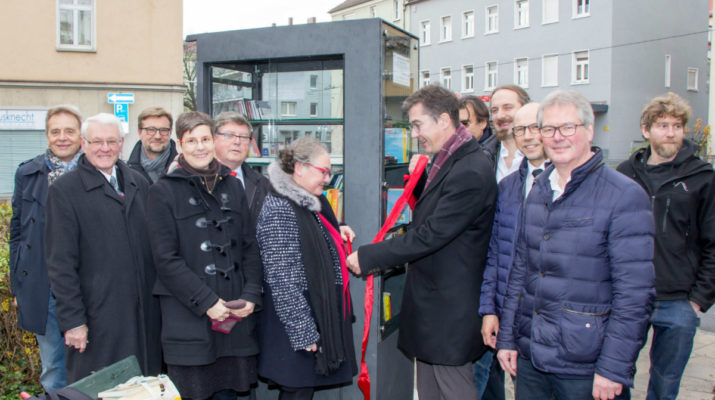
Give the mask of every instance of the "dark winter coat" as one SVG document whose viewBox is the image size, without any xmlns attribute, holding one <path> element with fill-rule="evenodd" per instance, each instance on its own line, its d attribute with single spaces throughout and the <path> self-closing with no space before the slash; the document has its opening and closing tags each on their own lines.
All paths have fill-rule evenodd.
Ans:
<svg viewBox="0 0 715 400">
<path fill-rule="evenodd" d="M 480 298 L 480 315 L 500 315 L 506 293 L 507 284 L 515 252 L 519 229 L 521 222 L 524 199 L 526 175 L 528 171 L 528 161 L 525 156 L 520 166 L 519 170 L 509 175 L 498 184 L 498 197 L 492 232 L 489 245 L 489 249 Z"/>
<path fill-rule="evenodd" d="M 50 289 L 44 250 L 45 204 L 47 195 L 49 167 L 46 162 L 45 155 L 41 154 L 30 160 L 23 162 L 16 171 L 12 205 L 13 212 L 10 222 L 10 267 L 11 289 L 18 302 L 18 325 L 21 329 L 44 335 L 47 321 Z"/>
<path fill-rule="evenodd" d="M 497 166 L 497 160 L 500 150 L 501 142 L 497 138 L 497 134 L 490 128 L 492 127 L 487 126 L 483 133 L 483 136 L 479 139 L 479 143 L 483 151 L 489 160 L 493 170 L 496 172 Z"/>
<path fill-rule="evenodd" d="M 526 201 L 522 226 L 502 312 L 497 348 L 516 350 L 542 372 L 589 377 L 596 373 L 613 381 L 632 387 L 635 361 L 644 341 L 654 294 L 654 275 L 652 262 L 654 226 L 647 196 L 634 182 L 603 164 L 601 150 L 597 151 L 587 162 L 573 170 L 563 194 L 554 201 L 549 177 L 555 170 L 553 164 L 538 176 Z"/>
<path fill-rule="evenodd" d="M 265 196 L 271 189 L 270 181 L 264 176 L 245 163 L 244 162 L 241 166 L 244 178 L 246 196 L 251 215 L 251 220 L 254 227 L 260 213 Z"/>
<path fill-rule="evenodd" d="M 715 301 L 715 174 L 711 165 L 695 156 L 696 145 L 686 139 L 681 149 L 672 162 L 660 164 L 659 168 L 671 168 L 671 175 L 660 187 L 651 187 L 645 165 L 650 155 L 650 147 L 638 150 L 626 161 L 619 165 L 618 170 L 632 178 L 644 188 L 651 198 L 656 229 L 654 262 L 656 275 L 656 300 L 668 300 L 687 299 L 699 305 L 703 311 L 707 311 Z"/>
<path fill-rule="evenodd" d="M 170 365 L 195 366 L 211 364 L 219 357 L 232 356 L 251 356 L 259 353 L 255 332 L 256 318 L 254 314 L 237 323 L 228 335 L 211 330 L 211 319 L 205 314 L 220 298 L 226 301 L 242 299 L 255 303 L 257 312 L 260 307 L 262 278 L 260 259 L 244 191 L 239 181 L 231 177 L 229 168 L 222 165 L 213 192 L 208 192 L 200 176 L 193 176 L 179 167 L 159 179 L 149 190 L 148 222 L 152 248 L 159 278 L 152 292 L 160 298 L 162 317 L 161 339 L 165 362 Z"/>
<path fill-rule="evenodd" d="M 151 185 L 152 181 L 149 175 L 144 169 L 141 163 L 141 153 L 143 150 L 141 141 L 138 141 L 135 145 L 127 161 L 128 166 L 142 174 L 142 175 Z M 170 139 L 169 143 L 169 147 L 170 153 L 165 165 L 163 169 L 164 173 L 168 170 L 170 165 L 175 159 L 178 153 L 176 149 L 176 145 L 174 140 Z"/>
<path fill-rule="evenodd" d="M 139 174 L 118 160 L 117 167 L 120 186 L 125 194 L 124 198 L 120 197 L 104 176 L 82 156 L 79 161 L 77 169 L 58 178 L 49 188 L 46 210 L 45 249 L 51 287 L 56 300 L 57 319 L 62 332 L 87 324 L 89 345 L 83 354 L 72 348 L 66 349 L 67 382 L 71 383 L 115 362 L 132 355 L 137 356 L 144 375 L 157 375 L 161 370 L 161 356 L 159 337 L 160 320 L 158 303 L 150 292 L 156 277 L 146 226 L 146 199 L 149 183 Z"/>
<path fill-rule="evenodd" d="M 358 251 L 360 268 L 368 272 L 375 267 L 385 268 L 409 262 L 402 303 L 398 344 L 407 355 L 429 363 L 443 365 L 461 365 L 479 358 L 486 350 L 480 333 L 479 298 L 497 194 L 494 172 L 476 140 L 470 140 L 460 147 L 446 161 L 428 187 L 422 192 L 423 184 L 418 185 L 418 200 L 414 209 L 412 227 L 405 234 L 376 244 L 361 246 Z"/>
<path fill-rule="evenodd" d="M 290 387 L 315 387 L 348 383 L 357 372 L 357 367 L 351 327 L 352 315 L 348 310 L 351 306 L 342 301 L 342 279 L 339 260 L 336 252 L 330 251 L 318 254 L 304 254 L 303 237 L 324 237 L 329 248 L 336 250 L 330 243 L 330 238 L 316 218 L 314 224 L 299 226 L 297 212 L 305 212 L 316 216 L 319 211 L 339 230 L 337 222 L 325 197 L 317 198 L 293 182 L 291 176 L 282 171 L 275 162 L 268 167 L 270 180 L 274 188 L 266 197 L 257 224 L 257 238 L 261 252 L 265 274 L 264 310 L 261 314 L 259 333 L 261 344 L 261 353 L 259 357 L 259 374 L 277 384 Z M 335 288 L 338 301 L 333 305 L 341 317 L 342 348 L 345 359 L 336 370 L 326 376 L 315 373 L 315 354 L 304 349 L 316 343 L 320 344 L 321 337 L 312 306 L 304 260 L 326 258 L 328 265 L 333 265 L 335 273 Z"/>
</svg>

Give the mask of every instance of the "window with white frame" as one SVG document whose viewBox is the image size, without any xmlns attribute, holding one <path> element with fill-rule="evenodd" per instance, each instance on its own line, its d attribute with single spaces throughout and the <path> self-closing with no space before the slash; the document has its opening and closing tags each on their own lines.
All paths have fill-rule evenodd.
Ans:
<svg viewBox="0 0 715 400">
<path fill-rule="evenodd" d="M 586 51 L 573 52 L 573 58 L 572 65 L 573 63 L 572 76 L 572 84 L 580 84 L 589 82 L 589 53 L 590 52 Z"/>
<path fill-rule="evenodd" d="M 699 72 L 698 68 L 689 67 L 687 71 L 687 90 L 692 91 L 697 91 L 698 89 L 698 72 Z"/>
<path fill-rule="evenodd" d="M 451 69 L 448 67 L 446 67 L 441 69 L 441 78 L 442 86 L 447 89 L 451 90 Z"/>
<path fill-rule="evenodd" d="M 542 87 L 551 87 L 558 86 L 558 55 L 546 55 L 542 57 Z"/>
<path fill-rule="evenodd" d="M 498 5 L 494 5 L 486 7 L 485 18 L 485 33 L 494 33 L 498 32 Z"/>
<path fill-rule="evenodd" d="M 371 5 L 370 10 L 371 17 L 376 17 L 377 15 L 376 11 L 376 7 Z"/>
<path fill-rule="evenodd" d="M 514 10 L 514 28 L 523 28 L 529 26 L 529 0 L 516 0 Z"/>
<path fill-rule="evenodd" d="M 474 69 L 473 65 L 468 65 L 463 67 L 463 74 L 462 91 L 466 92 L 474 90 Z"/>
<path fill-rule="evenodd" d="M 424 21 L 422 22 L 421 23 L 421 31 L 420 33 L 421 45 L 429 45 L 431 42 L 431 25 L 430 21 Z"/>
<path fill-rule="evenodd" d="M 474 37 L 474 11 L 468 11 L 463 13 L 462 24 L 462 37 Z"/>
<path fill-rule="evenodd" d="M 443 41 L 448 41 L 452 40 L 452 25 L 451 16 L 446 16 L 441 18 L 440 37 L 440 41 L 445 42 Z"/>
<path fill-rule="evenodd" d="M 519 86 L 523 88 L 528 88 L 528 58 L 519 58 L 515 59 L 514 68 L 514 83 Z"/>
<path fill-rule="evenodd" d="M 399 0 L 393 0 L 394 14 L 394 20 L 399 20 L 400 18 L 400 4 Z"/>
<path fill-rule="evenodd" d="M 281 115 L 284 116 L 295 116 L 296 114 L 296 108 L 297 102 L 284 101 L 282 102 L 281 103 Z"/>
<path fill-rule="evenodd" d="M 422 77 L 422 87 L 424 87 L 430 85 L 431 81 L 430 76 L 430 72 L 428 71 L 422 71 L 421 75 Z"/>
<path fill-rule="evenodd" d="M 316 89 L 318 84 L 318 75 L 310 75 L 310 89 Z"/>
<path fill-rule="evenodd" d="M 57 0 L 57 48 L 63 50 L 92 51 L 96 49 L 95 36 L 96 29 L 95 24 L 96 19 L 95 14 L 95 0 Z"/>
<path fill-rule="evenodd" d="M 310 116 L 314 116 L 313 117 L 318 115 L 318 103 L 310 103 Z"/>
<path fill-rule="evenodd" d="M 497 66 L 497 62 L 487 62 L 485 65 L 485 90 L 494 90 L 497 86 L 498 73 Z"/>
<path fill-rule="evenodd" d="M 666 56 L 665 54 L 665 86 L 666 88 L 670 88 L 671 84 L 671 57 L 668 53 Z"/>
<path fill-rule="evenodd" d="M 590 0 L 573 0 L 573 17 L 584 17 L 590 15 Z"/>
<path fill-rule="evenodd" d="M 559 21 L 559 0 L 543 0 L 542 5 L 542 23 L 545 24 L 557 22 Z"/>
</svg>

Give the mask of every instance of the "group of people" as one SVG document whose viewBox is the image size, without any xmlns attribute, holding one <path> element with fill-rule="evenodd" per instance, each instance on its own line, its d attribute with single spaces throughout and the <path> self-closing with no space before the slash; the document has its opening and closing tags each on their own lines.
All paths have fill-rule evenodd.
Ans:
<svg viewBox="0 0 715 400">
<path fill-rule="evenodd" d="M 654 327 L 648 399 L 674 399 L 691 350 L 699 316 L 715 302 L 715 176 L 712 166 L 695 156 L 697 146 L 683 137 L 691 108 L 675 93 L 653 99 L 643 110 L 639 126 L 648 144 L 615 170 L 606 165 L 601 150 L 593 146 L 594 116 L 590 102 L 577 92 L 554 91 L 537 104 L 519 86 L 501 86 L 492 92 L 488 106 L 476 96 L 457 96 L 434 84 L 413 93 L 403 104 L 415 140 L 432 159 L 416 188 L 412 226 L 403 234 L 347 253 L 345 242 L 356 237 L 350 226 L 339 223 L 322 193 L 332 174 L 329 153 L 322 144 L 308 137 L 292 142 L 267 168 L 268 179 L 245 164 L 253 134 L 250 123 L 237 112 L 220 113 L 215 120 L 200 112 L 181 113 L 174 124 L 171 114 L 156 106 L 143 111 L 138 118 L 139 140 L 126 163 L 118 159 L 125 139 L 118 119 L 103 113 L 83 120 L 75 107 L 61 106 L 48 110 L 46 124 L 48 151 L 20 165 L 16 174 L 11 225 L 11 276 L 20 327 L 36 334 L 43 366 L 41 381 L 46 390 L 61 388 L 127 356 L 136 355 L 145 376 L 167 371 L 185 399 L 230 399 L 249 394 L 260 375 L 280 389 L 280 399 L 311 399 L 316 388 L 350 383 L 357 371 L 352 332 L 353 313 L 348 270 L 359 276 L 407 263 L 398 345 L 415 362 L 419 399 L 504 399 L 505 371 L 514 378 L 516 399 L 628 399 L 638 355 L 650 326 Z"/>
</svg>

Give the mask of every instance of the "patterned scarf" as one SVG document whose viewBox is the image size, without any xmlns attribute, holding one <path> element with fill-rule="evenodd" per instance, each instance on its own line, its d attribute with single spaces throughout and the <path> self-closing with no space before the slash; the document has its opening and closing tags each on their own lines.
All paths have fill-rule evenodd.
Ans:
<svg viewBox="0 0 715 400">
<path fill-rule="evenodd" d="M 450 137 L 437 154 L 433 162 L 425 185 L 423 190 L 426 189 L 449 157 L 460 147 L 471 139 L 473 138 L 466 130 L 463 125 L 460 125 L 456 132 Z"/>
<path fill-rule="evenodd" d="M 82 154 L 81 150 L 76 153 L 72 160 L 65 162 L 61 160 L 56 156 L 52 152 L 49 148 L 46 150 L 45 157 L 46 163 L 50 171 L 48 175 L 48 185 L 50 185 L 58 178 L 65 173 L 73 170 L 77 167 L 79 158 Z"/>
</svg>

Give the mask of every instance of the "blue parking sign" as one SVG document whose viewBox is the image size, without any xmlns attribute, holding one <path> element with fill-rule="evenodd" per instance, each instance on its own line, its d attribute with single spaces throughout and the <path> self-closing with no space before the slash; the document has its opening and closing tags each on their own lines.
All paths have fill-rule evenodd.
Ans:
<svg viewBox="0 0 715 400">
<path fill-rule="evenodd" d="M 117 104 L 114 104 L 114 112 L 115 116 L 119 118 L 122 122 L 128 122 L 128 104 L 119 103 L 115 103 Z"/>
</svg>

